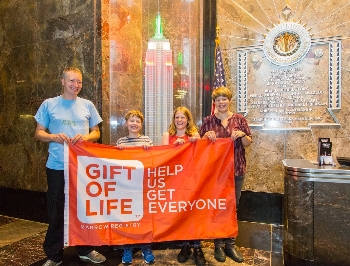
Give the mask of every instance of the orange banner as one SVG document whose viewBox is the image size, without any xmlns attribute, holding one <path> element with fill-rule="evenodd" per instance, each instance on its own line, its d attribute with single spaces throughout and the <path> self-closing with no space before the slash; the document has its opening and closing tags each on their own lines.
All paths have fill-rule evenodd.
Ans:
<svg viewBox="0 0 350 266">
<path fill-rule="evenodd" d="M 209 239 L 228 237 L 236 237 L 238 233 L 235 202 L 234 175 L 234 155 L 233 142 L 229 139 L 220 139 L 213 143 L 208 140 L 199 140 L 194 143 L 187 143 L 180 145 L 154 146 L 147 150 L 140 147 L 126 148 L 120 151 L 114 146 L 103 145 L 87 142 L 80 142 L 75 145 L 65 146 L 65 246 L 86 245 L 114 245 L 157 242 L 176 240 Z"/>
</svg>

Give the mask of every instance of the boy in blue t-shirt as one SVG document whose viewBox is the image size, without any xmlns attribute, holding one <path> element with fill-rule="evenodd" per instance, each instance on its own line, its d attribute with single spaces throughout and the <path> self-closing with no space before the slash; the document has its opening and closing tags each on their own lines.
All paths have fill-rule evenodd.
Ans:
<svg viewBox="0 0 350 266">
<path fill-rule="evenodd" d="M 149 149 L 150 146 L 154 146 L 151 140 L 148 136 L 141 135 L 140 132 L 142 128 L 144 119 L 143 113 L 138 110 L 131 110 L 126 114 L 125 119 L 125 124 L 128 130 L 128 136 L 121 138 L 117 140 L 117 149 L 124 149 L 124 147 L 130 147 L 141 146 L 145 149 Z M 128 264 L 132 263 L 132 252 L 135 247 L 140 247 L 144 258 L 145 262 L 150 264 L 155 262 L 155 258 L 151 250 L 151 243 L 135 245 L 124 245 L 123 248 L 124 249 L 122 257 L 122 263 L 128 263 Z"/>
</svg>

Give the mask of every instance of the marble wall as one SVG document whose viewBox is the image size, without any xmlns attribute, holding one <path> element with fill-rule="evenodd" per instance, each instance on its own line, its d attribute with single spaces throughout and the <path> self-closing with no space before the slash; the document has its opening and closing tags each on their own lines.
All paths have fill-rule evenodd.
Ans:
<svg viewBox="0 0 350 266">
<path fill-rule="evenodd" d="M 47 154 L 47 145 L 35 140 L 34 135 L 36 123 L 33 116 L 44 99 L 61 94 L 60 77 L 62 69 L 67 66 L 74 66 L 80 68 L 83 73 L 83 89 L 80 95 L 91 100 L 101 109 L 101 75 L 100 70 L 101 59 L 100 22 L 100 12 L 99 1 L 87 0 L 49 0 L 27 1 L 0 1 L 0 71 L 1 75 L 0 96 L 0 186 L 14 188 L 41 191 L 46 191 L 46 184 L 45 165 Z"/>
<path fill-rule="evenodd" d="M 257 84 L 263 84 L 261 79 L 271 76 L 271 64 L 266 59 L 261 47 L 266 34 L 283 19 L 282 12 L 288 2 L 293 14 L 294 22 L 299 22 L 309 30 L 313 42 L 317 39 L 338 36 L 341 41 L 341 109 L 333 111 L 335 119 L 331 117 L 327 111 L 327 105 L 319 113 L 329 125 L 318 125 L 311 126 L 306 130 L 292 130 L 288 128 L 284 130 L 269 129 L 265 127 L 252 127 L 253 137 L 253 143 L 247 150 L 248 170 L 243 190 L 283 193 L 284 188 L 283 181 L 283 169 L 281 161 L 286 158 L 304 158 L 313 161 L 317 161 L 318 137 L 328 137 L 332 139 L 334 156 L 345 157 L 350 157 L 350 126 L 346 119 L 350 113 L 349 109 L 350 101 L 349 89 L 350 75 L 350 32 L 348 16 L 350 6 L 347 0 L 319 2 L 301 1 L 294 0 L 288 1 L 245 1 L 217 0 L 217 10 L 218 26 L 220 30 L 220 46 L 225 58 L 225 68 L 228 86 L 236 94 L 238 72 L 237 67 L 237 50 L 260 47 L 260 51 L 254 51 L 259 61 L 255 64 L 249 57 L 247 70 L 248 80 L 248 93 L 259 89 Z M 302 63 L 304 70 L 302 74 L 311 78 L 308 87 L 327 92 L 329 72 L 328 63 L 328 45 L 322 46 L 324 54 L 321 58 L 317 58 L 314 53 L 317 46 L 313 45 Z M 252 110 L 248 110 L 247 119 L 252 121 Z M 237 111 L 237 104 L 234 100 L 232 109 Z M 331 125 L 337 120 L 340 125 Z M 234 95 L 236 101 L 239 95 Z"/>
<path fill-rule="evenodd" d="M 142 109 L 142 82 L 140 62 L 134 55 L 143 58 L 136 46 L 130 46 L 131 41 L 137 43 L 144 49 L 149 38 L 153 35 L 152 26 L 144 24 L 141 15 L 152 17 L 155 15 L 149 1 L 115 1 L 112 8 L 109 1 L 77 0 L 46 0 L 30 1 L 25 6 L 21 0 L 0 1 L 0 71 L 1 75 L 0 92 L 0 186 L 40 191 L 46 191 L 45 166 L 48 146 L 34 139 L 35 122 L 33 116 L 43 100 L 60 94 L 59 76 L 62 69 L 69 64 L 83 69 L 83 88 L 81 96 L 92 100 L 102 114 L 102 142 L 107 144 L 125 132 L 119 127 L 116 136 L 111 125 L 112 109 L 119 118 L 123 117 L 125 110 L 135 107 Z M 312 127 L 308 130 L 264 130 L 258 127 L 252 128 L 254 142 L 247 150 L 248 170 L 243 190 L 273 193 L 283 193 L 283 170 L 281 161 L 285 158 L 305 158 L 315 162 L 317 155 L 317 137 L 330 137 L 333 144 L 333 151 L 336 156 L 349 156 L 349 136 L 350 125 L 346 123 L 349 112 L 350 99 L 349 94 L 350 72 L 350 32 L 347 16 L 350 10 L 350 6 L 347 0 L 320 2 L 302 2 L 295 0 L 289 0 L 289 4 L 296 18 L 307 24 L 313 39 L 335 36 L 341 36 L 341 79 L 342 91 L 341 96 L 342 108 L 333 112 L 340 126 L 333 125 Z M 229 88 L 236 93 L 237 75 L 237 48 L 261 45 L 268 28 L 273 28 L 273 24 L 278 24 L 286 1 L 245 1 L 217 0 L 217 17 L 220 30 L 220 45 L 224 55 L 227 82 Z M 187 18 L 194 13 L 201 14 L 200 1 L 186 1 L 183 5 L 193 5 L 187 15 L 180 18 L 182 30 L 198 37 L 198 50 L 200 55 L 201 36 L 192 29 L 200 30 L 202 18 L 189 27 Z M 125 51 L 118 50 L 118 60 L 111 70 L 110 53 L 112 35 L 118 47 L 124 47 Z M 307 57 L 310 64 L 326 66 L 327 54 L 316 61 L 310 53 Z M 176 27 L 176 19 L 167 14 L 171 22 L 166 30 L 174 36 L 178 33 Z M 180 7 L 173 5 L 169 2 L 161 1 L 163 10 L 172 10 Z M 197 105 L 193 107 L 195 115 L 199 117 L 200 94 L 195 94 Z M 198 74 L 195 78 L 199 85 L 202 77 L 200 72 L 202 61 L 195 66 Z M 328 77 L 328 69 L 317 67 L 319 77 Z M 122 89 L 111 93 L 111 80 Z M 178 41 L 173 48 L 180 50 L 182 44 Z M 235 100 L 231 109 L 236 110 Z M 115 28 L 110 28 L 111 24 L 119 26 Z M 250 66 L 251 75 L 255 68 Z M 258 54 L 263 60 L 265 55 Z"/>
</svg>

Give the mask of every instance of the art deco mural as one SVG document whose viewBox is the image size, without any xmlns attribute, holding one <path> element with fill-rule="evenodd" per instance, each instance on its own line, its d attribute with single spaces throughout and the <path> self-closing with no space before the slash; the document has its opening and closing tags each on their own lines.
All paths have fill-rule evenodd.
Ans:
<svg viewBox="0 0 350 266">
<path fill-rule="evenodd" d="M 244 189 L 256 191 L 283 192 L 283 172 L 281 161 L 286 158 L 304 158 L 317 162 L 318 137 L 330 137 L 333 144 L 333 157 L 349 156 L 349 128 L 346 118 L 349 114 L 349 89 L 344 85 L 349 83 L 350 35 L 348 13 L 350 9 L 350 3 L 346 1 L 329 1 L 325 2 L 305 1 L 250 1 L 218 0 L 218 25 L 220 29 L 221 48 L 225 59 L 225 68 L 228 87 L 236 93 L 233 109 L 245 115 L 253 131 L 253 144 L 248 150 L 248 171 Z"/>
</svg>

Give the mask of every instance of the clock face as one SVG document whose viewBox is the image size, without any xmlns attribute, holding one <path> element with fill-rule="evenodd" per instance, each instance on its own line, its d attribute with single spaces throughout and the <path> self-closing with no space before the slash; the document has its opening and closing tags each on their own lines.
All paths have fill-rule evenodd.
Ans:
<svg viewBox="0 0 350 266">
<path fill-rule="evenodd" d="M 297 23 L 291 22 L 286 22 L 278 25 L 273 28 L 266 37 L 264 43 L 263 47 L 264 53 L 268 60 L 274 64 L 278 65 L 285 66 L 291 65 L 296 63 L 303 59 L 308 52 L 311 46 L 311 38 L 308 31 L 301 25 Z"/>
</svg>

